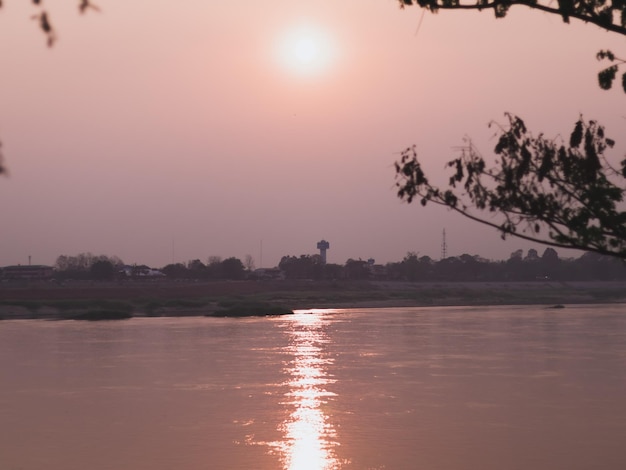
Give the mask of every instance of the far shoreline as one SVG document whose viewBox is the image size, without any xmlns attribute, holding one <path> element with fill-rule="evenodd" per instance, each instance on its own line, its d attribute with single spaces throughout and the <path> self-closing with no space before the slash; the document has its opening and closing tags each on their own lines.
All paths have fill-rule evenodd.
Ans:
<svg viewBox="0 0 626 470">
<path fill-rule="evenodd" d="M 626 281 L 567 282 L 549 281 L 507 282 L 401 282 L 379 281 L 303 281 L 252 281 L 158 282 L 134 281 L 103 283 L 85 282 L 6 284 L 0 285 L 0 319 L 70 319 L 82 316 L 86 318 L 108 312 L 111 318 L 208 316 L 215 315 L 235 305 L 273 305 L 292 310 L 415 307 L 454 306 L 539 305 L 548 307 L 558 305 L 626 303 Z M 256 315 L 252 306 L 250 315 Z"/>
</svg>

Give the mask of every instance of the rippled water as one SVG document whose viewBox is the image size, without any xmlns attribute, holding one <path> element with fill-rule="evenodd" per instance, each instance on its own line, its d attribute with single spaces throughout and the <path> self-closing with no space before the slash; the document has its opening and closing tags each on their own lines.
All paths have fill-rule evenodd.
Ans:
<svg viewBox="0 0 626 470">
<path fill-rule="evenodd" d="M 25 321 L 0 321 L 0 470 L 68 470 L 323 469 L 626 469 L 626 305 L 596 305 L 553 310 L 536 307 L 446 308 L 407 308 L 302 312 L 288 317 L 240 319 L 192 318 L 175 319 L 157 318 L 98 323 Z"/>
</svg>

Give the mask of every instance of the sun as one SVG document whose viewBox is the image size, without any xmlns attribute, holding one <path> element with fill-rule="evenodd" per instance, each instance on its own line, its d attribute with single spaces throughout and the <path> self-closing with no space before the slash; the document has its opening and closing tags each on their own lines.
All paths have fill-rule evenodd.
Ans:
<svg viewBox="0 0 626 470">
<path fill-rule="evenodd" d="M 278 61 L 283 68 L 297 75 L 308 77 L 318 76 L 328 71 L 336 59 L 337 49 L 330 35 L 320 27 L 309 25 L 301 25 L 284 32 L 278 39 L 276 48 Z"/>
<path fill-rule="evenodd" d="M 321 53 L 319 45 L 313 37 L 300 37 L 302 38 L 297 38 L 292 47 L 291 53 L 294 61 L 298 63 L 302 67 L 312 67 L 317 62 L 321 60 Z"/>
</svg>

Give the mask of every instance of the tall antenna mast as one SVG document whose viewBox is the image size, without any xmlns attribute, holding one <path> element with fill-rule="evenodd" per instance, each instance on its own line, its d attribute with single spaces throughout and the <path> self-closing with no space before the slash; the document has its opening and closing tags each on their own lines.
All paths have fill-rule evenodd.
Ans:
<svg viewBox="0 0 626 470">
<path fill-rule="evenodd" d="M 446 232 L 444 227 L 442 235 L 441 255 L 441 257 L 442 261 L 443 260 L 447 258 L 447 251 Z"/>
</svg>

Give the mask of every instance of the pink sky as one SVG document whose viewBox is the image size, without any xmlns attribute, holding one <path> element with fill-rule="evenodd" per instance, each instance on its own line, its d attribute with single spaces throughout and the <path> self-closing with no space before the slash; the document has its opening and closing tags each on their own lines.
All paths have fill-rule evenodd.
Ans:
<svg viewBox="0 0 626 470">
<path fill-rule="evenodd" d="M 51 50 L 30 16 L 34 11 L 30 2 L 12 0 L 0 10 L 1 83 L 0 92 L 0 137 L 11 177 L 0 179 L 0 200 L 4 201 L 0 237 L 0 266 L 20 263 L 53 264 L 58 255 L 85 252 L 120 256 L 126 262 L 157 266 L 198 258 L 252 255 L 260 267 L 260 245 L 263 240 L 263 267 L 275 266 L 283 255 L 311 254 L 322 237 L 330 242 L 328 262 L 344 263 L 348 258 L 375 258 L 377 262 L 399 261 L 408 251 L 439 258 L 442 229 L 446 229 L 449 255 L 474 254 L 501 260 L 518 248 L 541 247 L 514 240 L 502 242 L 496 232 L 440 208 L 403 204 L 395 197 L 393 162 L 400 150 L 415 143 L 434 180 L 444 183 L 443 166 L 466 134 L 488 155 L 494 144 L 487 123 L 509 111 L 522 116 L 530 128 L 547 135 L 568 134 L 580 113 L 603 123 L 619 144 L 611 154 L 616 162 L 624 153 L 624 95 L 619 88 L 608 93 L 597 88 L 595 52 L 609 48 L 624 56 L 623 38 L 577 22 L 566 25 L 556 16 L 514 8 L 505 20 L 494 20 L 492 13 L 456 12 L 427 13 L 418 32 L 420 8 L 399 9 L 395 0 L 242 1 L 238 2 L 99 0 L 102 13 L 77 14 L 77 2 L 47 2 L 60 39 Z M 283 50 L 298 42 L 298 31 L 308 31 L 308 47 L 320 47 L 319 60 L 306 70 L 296 68 L 297 56 L 285 59 Z"/>
</svg>

